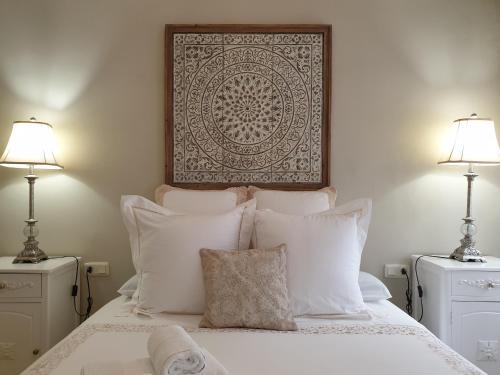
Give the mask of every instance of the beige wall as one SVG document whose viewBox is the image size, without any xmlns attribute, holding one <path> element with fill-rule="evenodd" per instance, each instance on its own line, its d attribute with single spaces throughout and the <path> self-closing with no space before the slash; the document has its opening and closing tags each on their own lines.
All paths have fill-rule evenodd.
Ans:
<svg viewBox="0 0 500 375">
<path fill-rule="evenodd" d="M 85 260 L 109 260 L 112 276 L 93 281 L 98 306 L 115 296 L 114 291 L 133 273 L 127 237 L 118 211 L 120 195 L 131 193 L 152 197 L 152 190 L 163 180 L 163 53 L 164 23 L 318 23 L 333 24 L 332 182 L 339 190 L 341 202 L 363 196 L 374 198 L 374 214 L 362 268 L 381 277 L 384 263 L 409 262 L 409 254 L 423 252 L 448 252 L 458 244 L 460 219 L 464 215 L 465 180 L 461 175 L 463 168 L 436 166 L 442 136 L 451 121 L 474 111 L 492 117 L 500 126 L 500 2 L 496 0 L 381 0 L 377 1 L 329 0 L 204 0 L 124 0 L 48 1 L 0 0 L 0 144 L 2 149 L 7 141 L 12 121 L 36 116 L 53 124 L 60 143 L 60 162 L 66 167 L 63 173 L 43 172 L 36 188 L 36 214 L 40 221 L 40 246 L 50 254 L 84 255 Z M 26 216 L 27 190 L 22 171 L 3 168 L 0 172 L 0 255 L 15 254 L 21 249 L 23 220 Z M 500 168 L 482 168 L 474 197 L 474 213 L 479 219 L 479 245 L 486 253 L 500 256 L 500 244 L 497 236 L 500 225 Z M 397 302 L 401 302 L 405 284 L 403 280 L 388 282 Z"/>
</svg>

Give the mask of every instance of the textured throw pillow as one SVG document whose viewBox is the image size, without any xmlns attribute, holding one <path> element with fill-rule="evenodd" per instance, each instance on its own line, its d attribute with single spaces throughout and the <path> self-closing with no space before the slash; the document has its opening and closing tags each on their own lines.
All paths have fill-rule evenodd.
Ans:
<svg viewBox="0 0 500 375">
<path fill-rule="evenodd" d="M 281 243 L 287 243 L 288 286 L 294 315 L 348 314 L 365 312 L 365 307 L 358 282 L 361 255 L 367 236 L 371 212 L 371 201 L 366 199 L 352 202 L 332 210 L 318 214 L 302 216 L 281 214 L 268 210 L 257 210 L 255 217 L 255 246 L 259 248 L 268 248 Z"/>
<path fill-rule="evenodd" d="M 207 306 L 200 327 L 216 328 L 233 327 L 239 327 L 276 330 L 297 330 L 297 326 L 294 322 L 288 295 L 286 272 L 286 245 L 282 244 L 275 248 L 262 250 L 255 249 L 242 251 L 225 251 L 204 249 L 200 250 Z"/>
<path fill-rule="evenodd" d="M 257 209 L 261 210 L 266 209 L 270 209 L 277 212 L 295 215 L 307 215 L 317 213 L 331 209 L 335 207 L 335 202 L 337 194 L 335 187 L 328 187 L 314 191 L 291 191 L 269 190 L 261 189 L 254 186 L 248 186 L 248 195 L 249 199 L 256 198 L 257 202 Z"/>
<path fill-rule="evenodd" d="M 164 207 L 180 213 L 207 213 L 211 214 L 227 212 L 247 200 L 247 187 L 233 187 L 223 190 L 194 190 L 178 188 L 168 185 L 160 185 L 155 191 L 155 199 L 156 203 Z"/>
<path fill-rule="evenodd" d="M 122 197 L 122 210 L 123 218 L 129 234 L 134 262 L 138 276 L 138 285 L 134 297 L 137 312 L 146 313 L 168 312 L 175 313 L 202 314 L 205 309 L 205 299 L 199 250 L 206 246 L 225 250 L 238 249 L 248 249 L 255 202 L 249 201 L 226 213 L 210 215 L 178 215 L 141 197 L 133 196 Z M 251 225 L 244 225 L 245 221 Z"/>
</svg>

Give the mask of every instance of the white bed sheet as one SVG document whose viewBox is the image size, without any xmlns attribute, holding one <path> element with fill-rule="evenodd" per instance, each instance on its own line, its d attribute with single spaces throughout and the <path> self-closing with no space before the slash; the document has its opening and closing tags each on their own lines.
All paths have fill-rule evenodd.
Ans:
<svg viewBox="0 0 500 375">
<path fill-rule="evenodd" d="M 485 374 L 442 343 L 420 324 L 388 301 L 366 303 L 372 313 L 372 319 L 353 319 L 297 318 L 299 332 L 285 332 L 235 329 L 214 330 L 197 328 L 201 315 L 189 315 L 158 314 L 153 317 L 143 317 L 132 314 L 125 298 L 121 296 L 107 304 L 65 339 L 45 354 L 23 373 L 27 375 L 75 375 L 80 374 L 82 365 L 91 361 L 120 359 L 128 361 L 147 357 L 146 341 L 154 326 L 176 324 L 182 325 L 198 343 L 208 349 L 227 369 L 233 375 L 302 375 L 351 374 L 390 375 L 401 374 L 410 375 Z"/>
</svg>

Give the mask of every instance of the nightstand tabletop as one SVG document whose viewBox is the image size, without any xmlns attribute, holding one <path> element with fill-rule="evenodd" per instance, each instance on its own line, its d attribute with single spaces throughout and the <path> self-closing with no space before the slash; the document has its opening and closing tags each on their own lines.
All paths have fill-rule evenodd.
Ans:
<svg viewBox="0 0 500 375">
<path fill-rule="evenodd" d="M 24 273 L 51 273 L 74 264 L 76 258 L 72 257 L 69 257 L 49 259 L 36 264 L 28 263 L 21 263 L 13 264 L 14 256 L 6 256 L 4 257 L 0 257 L 0 273 L 17 273 L 15 272 Z M 76 257 L 80 260 L 81 260 L 81 257 Z"/>
<path fill-rule="evenodd" d="M 487 263 L 475 262 L 461 262 L 453 259 L 447 258 L 441 258 L 425 256 L 418 262 L 424 261 L 433 265 L 450 271 L 457 270 L 490 271 L 500 271 L 500 258 L 495 257 L 491 256 L 485 256 Z M 447 257 L 447 254 L 434 254 L 432 255 Z M 412 257 L 414 260 L 421 255 L 413 255 Z"/>
</svg>

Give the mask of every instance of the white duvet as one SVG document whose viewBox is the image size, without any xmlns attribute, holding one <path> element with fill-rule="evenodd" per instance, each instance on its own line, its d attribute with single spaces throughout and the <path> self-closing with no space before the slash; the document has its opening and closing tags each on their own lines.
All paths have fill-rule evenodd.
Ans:
<svg viewBox="0 0 500 375">
<path fill-rule="evenodd" d="M 373 313 L 373 319 L 298 319 L 299 332 L 285 332 L 233 329 L 214 330 L 197 328 L 201 316 L 159 314 L 152 318 L 136 316 L 128 312 L 123 296 L 112 301 L 28 368 L 23 374 L 79 375 L 82 365 L 91 361 L 120 359 L 128 361 L 147 357 L 146 341 L 154 326 L 176 324 L 183 326 L 198 343 L 212 353 L 232 375 L 323 375 L 330 374 L 341 375 L 358 374 L 411 375 L 484 374 L 483 372 L 441 342 L 422 326 L 388 301 L 367 304 Z"/>
</svg>

